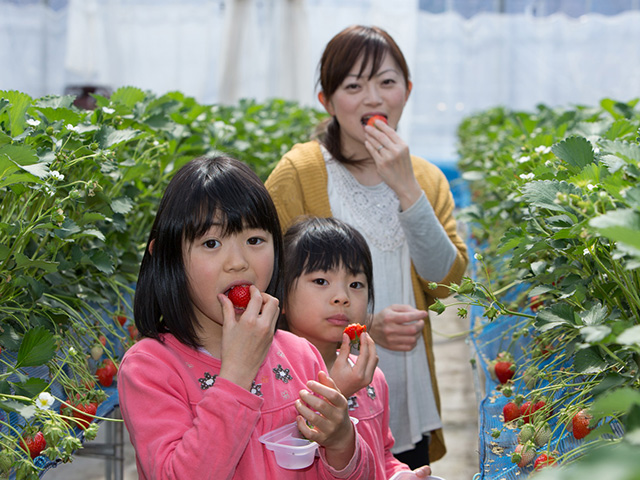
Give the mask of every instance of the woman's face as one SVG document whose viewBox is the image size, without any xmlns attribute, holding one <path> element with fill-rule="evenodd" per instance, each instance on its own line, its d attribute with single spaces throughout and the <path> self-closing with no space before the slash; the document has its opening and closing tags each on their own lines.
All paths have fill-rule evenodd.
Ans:
<svg viewBox="0 0 640 480">
<path fill-rule="evenodd" d="M 404 76 L 392 56 L 386 54 L 377 72 L 371 77 L 371 65 L 367 66 L 362 75 L 358 76 L 360 71 L 363 58 L 358 59 L 342 83 L 329 99 L 321 91 L 319 98 L 330 115 L 335 116 L 340 126 L 342 153 L 347 157 L 363 158 L 368 156 L 364 143 L 365 136 L 364 127 L 368 118 L 375 114 L 381 115 L 387 118 L 389 126 L 396 129 L 411 89 L 411 84 L 407 87 Z"/>
</svg>

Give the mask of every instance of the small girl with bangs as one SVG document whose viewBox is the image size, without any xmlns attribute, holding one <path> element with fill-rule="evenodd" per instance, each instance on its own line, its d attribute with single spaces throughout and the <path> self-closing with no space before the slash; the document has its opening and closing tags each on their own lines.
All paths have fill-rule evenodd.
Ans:
<svg viewBox="0 0 640 480">
<path fill-rule="evenodd" d="M 142 261 L 134 302 L 135 324 L 142 338 L 126 352 L 118 373 L 120 408 L 135 451 L 139 479 L 372 479 L 374 466 L 370 447 L 360 438 L 348 414 L 347 401 L 336 388 L 318 351 L 307 340 L 275 329 L 279 311 L 282 238 L 275 207 L 260 179 L 246 164 L 229 157 L 199 158 L 186 163 L 172 178 L 161 201 Z M 311 466 L 300 470 L 287 470 L 278 465 L 272 452 L 259 442 L 260 435 L 295 421 L 302 435 L 320 445 L 319 454 Z M 234 305 L 226 294 L 236 285 L 249 285 L 250 299 L 245 309 Z"/>
<path fill-rule="evenodd" d="M 391 451 L 394 439 L 389 427 L 389 390 L 383 373 L 377 366 L 378 359 L 374 342 L 366 332 L 360 336 L 359 355 L 350 355 L 350 339 L 343 329 L 353 323 L 365 325 L 373 308 L 374 300 L 372 259 L 369 248 L 364 238 L 356 229 L 335 218 L 306 217 L 291 226 L 284 236 L 284 306 L 279 326 L 308 340 L 319 350 L 334 382 L 349 401 L 349 414 L 358 420 L 357 429 L 373 451 L 376 463 L 375 479 L 414 478 L 426 478 L 431 472 L 429 465 L 415 469 L 412 476 L 409 467 L 395 458 Z"/>
</svg>

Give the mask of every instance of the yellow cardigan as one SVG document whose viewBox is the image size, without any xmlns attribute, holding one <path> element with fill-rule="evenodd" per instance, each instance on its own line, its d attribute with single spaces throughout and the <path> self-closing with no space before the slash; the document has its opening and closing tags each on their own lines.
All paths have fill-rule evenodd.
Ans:
<svg viewBox="0 0 640 480">
<path fill-rule="evenodd" d="M 328 177 L 320 146 L 315 140 L 302 144 L 297 144 L 281 159 L 265 182 L 277 208 L 280 222 L 284 231 L 295 222 L 296 218 L 303 215 L 326 217 L 332 217 L 327 189 Z M 460 283 L 468 262 L 467 248 L 462 239 L 458 236 L 456 222 L 452 215 L 454 203 L 447 179 L 440 169 L 423 159 L 412 156 L 413 169 L 417 180 L 425 193 L 437 216 L 457 250 L 457 256 L 448 274 L 440 283 L 447 284 L 451 282 Z M 411 273 L 416 302 L 416 308 L 425 310 L 434 302 L 436 297 L 444 298 L 450 295 L 449 289 L 443 286 L 431 291 L 428 287 L 429 280 L 421 279 L 413 266 Z M 431 325 L 427 319 L 423 333 L 435 400 L 440 411 L 440 400 L 435 369 L 435 361 L 433 351 Z M 442 457 L 446 451 L 442 430 L 438 429 L 432 436 L 430 448 L 430 461 L 435 461 Z"/>
</svg>

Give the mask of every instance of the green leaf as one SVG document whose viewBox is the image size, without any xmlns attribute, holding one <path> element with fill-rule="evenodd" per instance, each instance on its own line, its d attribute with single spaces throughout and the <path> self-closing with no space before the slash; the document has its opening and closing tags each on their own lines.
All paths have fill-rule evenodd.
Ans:
<svg viewBox="0 0 640 480">
<path fill-rule="evenodd" d="M 54 357 L 56 349 L 56 344 L 53 335 L 48 330 L 43 327 L 37 327 L 26 332 L 19 349 L 17 359 L 17 367 L 38 366 L 46 363 Z"/>
<path fill-rule="evenodd" d="M 640 325 L 636 325 L 625 330 L 618 336 L 616 340 L 618 344 L 625 345 L 635 345 L 640 347 Z"/>
<path fill-rule="evenodd" d="M 127 197 L 123 197 L 115 199 L 111 202 L 111 209 L 116 213 L 125 214 L 131 211 L 134 205 L 133 201 Z"/>
<path fill-rule="evenodd" d="M 114 271 L 114 266 L 113 262 L 111 258 L 108 254 L 101 250 L 94 250 L 90 255 L 91 261 L 96 268 L 102 272 L 106 274 L 112 274 Z"/>
<path fill-rule="evenodd" d="M 640 214 L 632 209 L 619 209 L 589 220 L 589 225 L 594 228 L 603 235 L 617 242 L 621 242 L 640 251 Z"/>
<path fill-rule="evenodd" d="M 29 397 L 34 397 L 38 396 L 41 392 L 45 391 L 48 385 L 48 382 L 41 378 L 35 377 L 29 377 L 25 382 L 19 383 L 11 383 L 17 396 L 18 395 Z"/>
<path fill-rule="evenodd" d="M 640 162 L 640 146 L 636 143 L 630 143 L 626 141 L 614 140 L 616 141 L 602 140 L 600 143 L 603 154 L 615 155 L 619 158 L 623 159 L 628 163 L 635 163 Z"/>
<path fill-rule="evenodd" d="M 114 104 L 118 104 L 123 105 L 127 107 L 132 108 L 136 103 L 141 102 L 145 99 L 145 93 L 140 89 L 135 87 L 127 86 L 125 87 L 121 87 L 111 94 L 110 101 Z"/>
<path fill-rule="evenodd" d="M 602 358 L 595 347 L 589 347 L 577 351 L 574 358 L 574 367 L 578 373 L 586 374 L 593 373 L 598 373 L 606 369 L 607 365 Z"/>
<path fill-rule="evenodd" d="M 136 137 L 140 132 L 136 130 L 128 129 L 122 130 L 118 130 L 113 127 L 107 125 L 103 125 L 96 134 L 95 137 L 102 149 L 106 149 L 122 142 L 126 142 Z"/>
<path fill-rule="evenodd" d="M 30 269 L 28 268 L 41 269 L 47 273 L 56 272 L 59 263 L 36 259 L 31 259 L 22 253 L 17 251 L 14 255 L 17 267 L 23 269 Z"/>
<path fill-rule="evenodd" d="M 598 325 L 602 324 L 607 317 L 608 316 L 608 312 L 606 307 L 599 303 L 598 303 L 587 311 L 580 312 L 580 317 L 584 325 L 591 326 Z"/>
<path fill-rule="evenodd" d="M 581 195 L 581 190 L 577 187 L 564 181 L 548 180 L 536 181 L 529 182 L 521 187 L 524 199 L 532 205 L 553 211 L 570 212 L 569 208 L 557 202 L 557 194 L 572 194 Z"/>
<path fill-rule="evenodd" d="M 552 152 L 559 158 L 568 164 L 581 170 L 583 168 L 590 163 L 594 162 L 594 152 L 591 144 L 586 138 L 578 136 L 573 136 L 552 146 Z"/>
<path fill-rule="evenodd" d="M 536 324 L 541 331 L 545 331 L 560 325 L 576 325 L 576 314 L 572 307 L 569 305 L 563 303 L 561 304 L 555 304 L 548 308 L 543 308 L 538 311 L 536 320 Z"/>
<path fill-rule="evenodd" d="M 16 91 L 0 91 L 0 97 L 5 98 L 10 102 L 9 113 L 9 134 L 14 137 L 19 135 L 23 132 L 26 125 L 26 117 L 25 115 L 30 105 L 32 100 L 30 96 L 24 93 Z"/>
<path fill-rule="evenodd" d="M 608 391 L 599 396 L 592 404 L 589 408 L 589 412 L 596 416 L 608 416 L 615 412 L 617 414 L 622 414 L 628 412 L 635 405 L 640 406 L 640 391 L 626 387 Z"/>
</svg>

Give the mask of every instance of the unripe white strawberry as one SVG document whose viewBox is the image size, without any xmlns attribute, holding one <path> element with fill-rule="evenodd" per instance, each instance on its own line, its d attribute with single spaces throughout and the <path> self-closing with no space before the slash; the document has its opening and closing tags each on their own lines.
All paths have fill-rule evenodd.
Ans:
<svg viewBox="0 0 640 480">
<path fill-rule="evenodd" d="M 103 346 L 99 345 L 95 345 L 91 348 L 90 353 L 92 358 L 97 361 L 101 358 L 104 352 Z"/>
<path fill-rule="evenodd" d="M 523 425 L 520 431 L 517 436 L 518 442 L 520 444 L 524 444 L 528 441 L 533 439 L 535 434 L 535 429 L 533 425 L 529 423 Z"/>
<path fill-rule="evenodd" d="M 516 463 L 520 468 L 523 468 L 533 461 L 536 452 L 535 445 L 530 440 L 524 444 L 518 444 L 511 458 L 512 463 Z"/>
<path fill-rule="evenodd" d="M 548 423 L 545 422 L 537 426 L 535 430 L 534 439 L 535 444 L 539 447 L 547 444 L 551 437 L 552 432 L 551 428 Z"/>
</svg>

